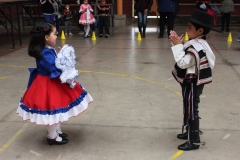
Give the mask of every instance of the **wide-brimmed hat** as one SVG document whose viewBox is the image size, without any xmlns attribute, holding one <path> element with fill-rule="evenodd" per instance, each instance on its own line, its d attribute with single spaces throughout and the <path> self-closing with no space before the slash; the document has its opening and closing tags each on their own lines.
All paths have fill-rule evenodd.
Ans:
<svg viewBox="0 0 240 160">
<path fill-rule="evenodd" d="M 193 13 L 191 15 L 189 19 L 181 16 L 178 17 L 180 17 L 194 23 L 199 24 L 199 25 L 210 29 L 218 32 L 222 32 L 214 29 L 213 28 L 214 17 L 206 12 L 202 11 L 198 9 L 195 9 Z"/>
</svg>

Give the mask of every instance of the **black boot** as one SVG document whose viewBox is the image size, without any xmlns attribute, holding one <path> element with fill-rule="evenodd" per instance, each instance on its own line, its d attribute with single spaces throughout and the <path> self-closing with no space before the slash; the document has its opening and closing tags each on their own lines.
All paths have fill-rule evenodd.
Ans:
<svg viewBox="0 0 240 160">
<path fill-rule="evenodd" d="M 178 139 L 187 140 L 188 138 L 188 126 L 186 126 L 185 130 L 186 128 L 186 132 L 182 133 L 183 134 L 178 134 L 177 137 Z M 199 134 L 201 135 L 204 133 L 200 130 L 199 129 Z"/>
<path fill-rule="evenodd" d="M 178 146 L 178 149 L 181 150 L 187 151 L 197 149 L 199 149 L 199 146 L 202 144 L 200 140 L 199 131 L 199 118 L 196 118 L 195 120 L 188 122 L 190 123 L 188 128 L 188 132 L 189 138 L 188 136 L 188 141 L 183 144 Z"/>
<path fill-rule="evenodd" d="M 187 140 L 188 138 L 188 126 L 185 127 L 186 131 L 184 134 L 182 129 L 182 134 L 178 134 L 177 137 L 179 139 Z"/>
</svg>

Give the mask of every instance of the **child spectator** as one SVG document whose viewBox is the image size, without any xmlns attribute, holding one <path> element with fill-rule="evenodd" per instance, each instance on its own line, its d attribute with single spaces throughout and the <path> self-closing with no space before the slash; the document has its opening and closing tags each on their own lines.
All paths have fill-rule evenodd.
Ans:
<svg viewBox="0 0 240 160">
<path fill-rule="evenodd" d="M 106 5 L 106 0 L 100 0 L 100 5 L 98 5 L 98 9 L 99 21 L 99 36 L 100 38 L 103 37 L 103 26 L 105 29 L 105 38 L 108 38 L 110 34 L 109 31 L 109 18 L 108 14 L 110 9 L 110 6 L 108 5 Z"/>
<path fill-rule="evenodd" d="M 69 35 L 67 34 L 72 35 L 74 35 L 71 33 L 72 19 L 73 14 L 72 11 L 70 9 L 70 5 L 68 4 L 65 5 L 64 14 L 65 28 L 65 35 Z"/>
<path fill-rule="evenodd" d="M 90 4 L 88 4 L 88 0 L 84 0 L 83 2 L 84 3 L 80 5 L 80 8 L 79 13 L 81 14 L 79 22 L 80 24 L 84 25 L 85 35 L 84 37 L 86 38 L 90 37 L 89 33 L 90 29 L 90 25 L 94 23 L 95 23 L 95 19 L 93 15 L 90 13 L 94 11 L 93 10 Z"/>
</svg>

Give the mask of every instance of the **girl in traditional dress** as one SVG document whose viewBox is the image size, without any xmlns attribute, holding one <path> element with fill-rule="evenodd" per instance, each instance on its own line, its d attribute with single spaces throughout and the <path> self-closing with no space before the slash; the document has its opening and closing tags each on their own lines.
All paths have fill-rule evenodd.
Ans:
<svg viewBox="0 0 240 160">
<path fill-rule="evenodd" d="M 66 144 L 68 141 L 67 137 L 68 135 L 62 132 L 60 127 L 60 123 L 67 121 L 72 117 L 76 116 L 84 111 L 88 108 L 88 104 L 93 100 L 90 94 L 77 82 L 75 88 L 70 88 L 68 83 L 61 83 L 60 76 L 63 72 L 55 66 L 55 61 L 57 54 L 54 48 L 53 48 L 56 43 L 57 36 L 57 32 L 55 27 L 51 24 L 46 22 L 37 22 L 31 31 L 30 36 L 30 41 L 28 49 L 28 54 L 36 59 L 36 68 L 30 68 L 30 76 L 27 89 L 25 93 L 21 99 L 17 110 L 17 114 L 24 120 L 29 120 L 33 123 L 35 123 L 38 125 L 47 125 L 47 141 L 49 145 L 57 145 Z"/>
<path fill-rule="evenodd" d="M 93 13 L 93 10 L 90 4 L 88 4 L 88 0 L 85 0 L 83 1 L 84 3 L 80 5 L 80 8 L 79 13 L 81 14 L 79 22 L 80 24 L 84 25 L 85 34 L 85 38 L 86 38 L 90 37 L 89 33 L 90 29 L 90 24 L 96 23 L 94 22 L 96 21 L 94 17 L 91 13 L 92 11 Z"/>
</svg>

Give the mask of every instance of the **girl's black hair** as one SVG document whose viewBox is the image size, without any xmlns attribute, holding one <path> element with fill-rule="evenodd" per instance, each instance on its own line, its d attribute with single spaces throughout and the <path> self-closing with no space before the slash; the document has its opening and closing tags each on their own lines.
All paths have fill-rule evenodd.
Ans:
<svg viewBox="0 0 240 160">
<path fill-rule="evenodd" d="M 204 30 L 203 33 L 203 39 L 205 39 L 207 34 L 209 33 L 211 29 L 198 24 L 193 22 L 191 22 L 196 29 L 196 31 L 201 28 Z"/>
<path fill-rule="evenodd" d="M 38 60 L 42 59 L 41 58 L 41 53 L 44 48 L 45 48 L 46 44 L 45 35 L 50 35 L 50 34 L 53 30 L 54 25 L 48 22 L 36 22 L 36 23 L 33 28 L 30 32 L 30 42 L 28 48 L 28 55 L 37 59 Z"/>
</svg>

